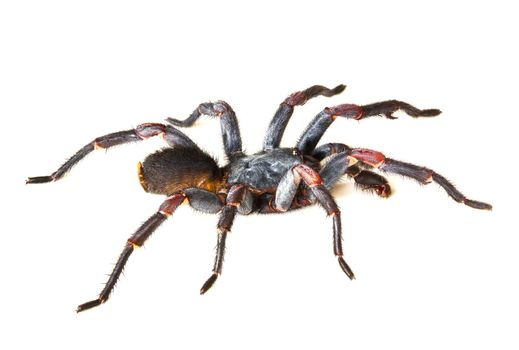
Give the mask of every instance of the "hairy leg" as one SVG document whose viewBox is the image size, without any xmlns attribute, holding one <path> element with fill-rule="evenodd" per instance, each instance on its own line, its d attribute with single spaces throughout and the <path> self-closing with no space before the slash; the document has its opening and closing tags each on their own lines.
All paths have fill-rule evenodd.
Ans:
<svg viewBox="0 0 519 350">
<path fill-rule="evenodd" d="M 340 211 L 334 199 L 324 185 L 321 177 L 315 170 L 305 165 L 299 165 L 294 167 L 294 171 L 299 175 L 304 183 L 309 187 L 316 199 L 323 207 L 326 210 L 327 214 L 331 216 L 333 221 L 333 251 L 343 272 L 351 279 L 355 278 L 354 274 L 351 269 L 343 258 L 342 239 L 342 228 Z"/>
<path fill-rule="evenodd" d="M 141 247 L 144 243 L 151 235 L 176 209 L 185 199 L 185 195 L 178 193 L 167 198 L 160 207 L 158 211 L 152 216 L 128 239 L 122 252 L 105 286 L 99 295 L 98 298 L 79 305 L 76 311 L 81 312 L 99 305 L 107 301 L 129 258 L 135 249 Z"/>
<path fill-rule="evenodd" d="M 91 152 L 98 149 L 105 149 L 122 144 L 144 140 L 156 136 L 162 136 L 169 146 L 176 147 L 197 148 L 196 144 L 188 137 L 184 134 L 171 126 L 155 123 L 146 123 L 138 126 L 134 129 L 112 133 L 97 138 L 83 147 L 53 173 L 48 176 L 29 177 L 26 181 L 27 184 L 52 182 L 60 179 L 74 166 L 78 163 Z"/>
<path fill-rule="evenodd" d="M 390 119 L 395 119 L 392 114 L 398 110 L 402 110 L 412 117 L 434 117 L 442 112 L 437 109 L 429 109 L 421 110 L 404 102 L 393 100 L 361 106 L 350 104 L 344 104 L 333 107 L 326 108 L 317 115 L 310 123 L 301 136 L 296 146 L 303 154 L 311 154 L 324 133 L 337 117 L 341 117 L 350 118 L 358 120 L 374 116 L 382 115 Z"/>
<path fill-rule="evenodd" d="M 323 86 L 315 85 L 305 90 L 296 92 L 285 99 L 280 105 L 269 125 L 263 144 L 263 150 L 271 150 L 279 147 L 282 138 L 286 127 L 294 111 L 294 107 L 298 105 L 303 105 L 310 99 L 319 96 L 323 96 L 330 97 L 340 93 L 345 90 L 345 85 L 339 85 L 332 89 L 329 89 Z"/>
<path fill-rule="evenodd" d="M 376 173 L 363 169 L 356 165 L 347 165 L 355 163 L 348 159 L 348 151 L 351 149 L 347 145 L 338 143 L 329 143 L 318 147 L 314 151 L 312 155 L 319 160 L 329 157 L 327 162 L 320 171 L 320 174 L 323 179 L 326 188 L 331 189 L 336 182 L 345 174 L 354 179 L 356 185 L 363 190 L 376 193 L 378 196 L 386 198 L 391 194 L 391 189 L 387 179 Z"/>
<path fill-rule="evenodd" d="M 213 285 L 221 274 L 223 266 L 226 242 L 227 235 L 231 228 L 236 214 L 240 209 L 241 204 L 252 199 L 248 193 L 248 189 L 243 185 L 235 185 L 230 188 L 226 198 L 226 203 L 221 212 L 217 227 L 217 236 L 218 234 L 216 252 L 212 274 L 203 285 L 200 290 L 200 294 L 205 294 Z M 250 206 L 252 209 L 252 203 L 243 205 Z"/>
<path fill-rule="evenodd" d="M 348 155 L 372 167 L 379 169 L 388 173 L 393 173 L 414 179 L 423 184 L 427 184 L 434 181 L 444 189 L 451 198 L 458 202 L 473 208 L 491 210 L 492 206 L 486 203 L 473 200 L 467 198 L 451 183 L 443 176 L 428 168 L 414 165 L 385 157 L 385 155 L 377 151 L 359 148 L 352 148 L 348 153 Z"/>
<path fill-rule="evenodd" d="M 190 127 L 203 115 L 219 118 L 220 122 L 225 152 L 228 158 L 231 160 L 236 158 L 242 156 L 242 144 L 238 122 L 235 113 L 229 104 L 224 101 L 219 101 L 212 103 L 214 102 L 203 103 L 198 106 L 186 120 L 180 120 L 172 118 L 167 118 L 167 122 L 180 127 Z"/>
</svg>

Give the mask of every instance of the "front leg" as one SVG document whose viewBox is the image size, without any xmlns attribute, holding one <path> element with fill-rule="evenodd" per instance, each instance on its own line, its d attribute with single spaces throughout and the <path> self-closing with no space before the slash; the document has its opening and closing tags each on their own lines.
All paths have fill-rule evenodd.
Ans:
<svg viewBox="0 0 519 350">
<path fill-rule="evenodd" d="M 351 279 L 355 278 L 351 269 L 343 258 L 342 239 L 342 229 L 340 211 L 334 199 L 324 185 L 324 182 L 319 173 L 304 164 L 299 164 L 286 173 L 280 182 L 274 198 L 268 205 L 270 208 L 271 212 L 284 212 L 294 206 L 293 202 L 301 181 L 309 188 L 313 195 L 312 200 L 318 202 L 326 211 L 328 215 L 332 217 L 333 225 L 333 251 L 343 272 Z"/>
<path fill-rule="evenodd" d="M 442 112 L 437 109 L 419 109 L 405 102 L 394 100 L 390 100 L 361 106 L 353 104 L 344 104 L 328 108 L 326 108 L 314 117 L 301 136 L 297 144 L 296 148 L 300 150 L 303 154 L 310 154 L 315 148 L 321 138 L 330 125 L 335 121 L 337 117 L 351 118 L 357 120 L 363 119 L 369 117 L 382 115 L 390 119 L 396 119 L 392 114 L 400 109 L 410 116 L 415 118 L 420 117 L 433 117 L 438 115 Z"/>
<path fill-rule="evenodd" d="M 323 86 L 317 85 L 312 86 L 302 91 L 295 92 L 286 98 L 280 105 L 269 125 L 263 144 L 263 150 L 271 150 L 279 147 L 282 138 L 287 125 L 294 111 L 294 107 L 304 105 L 309 100 L 315 97 L 322 96 L 330 97 L 340 93 L 345 90 L 345 85 L 341 84 L 332 89 L 327 88 Z"/>
<path fill-rule="evenodd" d="M 356 160 L 349 158 L 348 153 L 351 149 L 347 145 L 338 143 L 330 143 L 317 147 L 314 151 L 312 155 L 315 159 L 322 160 L 329 157 L 326 163 L 321 170 L 320 174 L 323 179 L 326 188 L 331 189 L 345 174 L 352 178 L 357 186 L 362 190 L 376 193 L 380 197 L 386 198 L 390 196 L 391 190 L 389 183 L 384 177 L 371 171 L 362 169 L 359 166 L 350 164 L 356 162 Z"/>
<path fill-rule="evenodd" d="M 194 110 L 188 118 L 184 120 L 180 120 L 172 118 L 167 118 L 167 122 L 180 127 L 191 127 L 202 115 L 206 115 L 220 119 L 221 130 L 225 152 L 230 161 L 231 160 L 242 155 L 242 144 L 238 122 L 235 113 L 229 104 L 224 101 L 202 103 Z"/>
</svg>

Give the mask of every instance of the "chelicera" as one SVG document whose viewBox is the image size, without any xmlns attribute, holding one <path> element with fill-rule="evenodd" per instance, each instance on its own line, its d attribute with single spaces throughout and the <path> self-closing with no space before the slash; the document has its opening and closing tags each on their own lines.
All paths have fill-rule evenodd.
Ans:
<svg viewBox="0 0 519 350">
<path fill-rule="evenodd" d="M 310 123 L 293 148 L 280 148 L 283 133 L 296 107 L 317 96 L 332 96 L 342 92 L 346 86 L 340 85 L 332 89 L 317 85 L 292 94 L 281 103 L 269 126 L 260 152 L 250 155 L 244 154 L 237 119 L 230 105 L 223 101 L 201 103 L 186 120 L 167 119 L 168 124 L 152 123 L 142 124 L 133 129 L 113 133 L 99 137 L 82 148 L 50 176 L 31 177 L 26 180 L 28 184 L 58 181 L 76 164 L 95 149 L 106 149 L 117 145 L 144 140 L 156 136 L 162 136 L 168 147 L 150 155 L 139 165 L 138 177 L 143 188 L 146 192 L 168 196 L 159 208 L 128 240 L 105 286 L 97 298 L 78 306 L 78 312 L 92 308 L 107 301 L 130 256 L 136 248 L 140 247 L 161 224 L 174 213 L 178 206 L 185 202 L 195 209 L 204 212 L 218 214 L 216 255 L 211 275 L 199 291 L 202 295 L 211 288 L 221 273 L 227 237 L 237 213 L 244 215 L 255 213 L 281 213 L 319 203 L 333 221 L 333 251 L 341 268 L 350 279 L 354 279 L 354 274 L 343 257 L 341 222 L 340 211 L 329 190 L 345 175 L 351 178 L 361 189 L 374 192 L 381 197 L 387 197 L 392 193 L 387 179 L 372 170 L 397 174 L 411 178 L 423 184 L 435 182 L 443 188 L 451 198 L 472 208 L 491 210 L 491 205 L 467 198 L 444 177 L 430 169 L 390 158 L 378 151 L 361 148 L 353 148 L 341 143 L 328 143 L 316 147 L 322 136 L 336 118 L 341 117 L 358 120 L 379 115 L 394 120 L 393 113 L 400 110 L 412 117 L 433 117 L 442 113 L 437 109 L 419 109 L 405 102 L 392 100 L 365 105 L 343 104 L 323 109 Z M 176 127 L 190 127 L 202 115 L 219 118 L 224 148 L 228 163 L 222 167 Z"/>
</svg>

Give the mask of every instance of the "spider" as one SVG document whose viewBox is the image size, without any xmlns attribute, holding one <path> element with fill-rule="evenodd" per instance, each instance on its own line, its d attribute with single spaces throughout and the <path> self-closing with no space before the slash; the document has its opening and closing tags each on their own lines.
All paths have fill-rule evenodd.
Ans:
<svg viewBox="0 0 519 350">
<path fill-rule="evenodd" d="M 317 85 L 304 90 L 293 93 L 281 103 L 269 125 L 263 144 L 263 150 L 249 156 L 243 152 L 239 127 L 235 113 L 229 104 L 223 101 L 201 103 L 186 120 L 167 119 L 168 124 L 154 123 L 144 123 L 133 129 L 109 134 L 97 138 L 79 150 L 50 176 L 29 177 L 27 184 L 45 183 L 59 180 L 75 165 L 91 152 L 97 149 L 106 149 L 114 146 L 160 136 L 169 146 L 146 157 L 144 161 L 138 163 L 138 177 L 141 185 L 146 192 L 168 196 L 159 208 L 127 241 L 105 286 L 97 298 L 79 305 L 76 311 L 80 312 L 97 306 L 107 301 L 130 256 L 136 248 L 141 247 L 154 231 L 175 212 L 178 206 L 185 202 L 195 209 L 207 213 L 218 214 L 216 254 L 212 274 L 199 290 L 202 295 L 213 286 L 222 271 L 227 236 L 237 213 L 244 215 L 255 213 L 281 213 L 319 203 L 333 220 L 333 251 L 342 270 L 351 280 L 355 276 L 343 257 L 341 222 L 340 211 L 329 190 L 345 175 L 349 176 L 362 190 L 371 191 L 384 198 L 392 194 L 387 179 L 371 170 L 377 170 L 409 177 L 423 184 L 437 182 L 455 201 L 477 209 L 492 209 L 490 204 L 468 199 L 443 176 L 430 169 L 390 158 L 378 151 L 361 148 L 353 148 L 341 143 L 328 143 L 317 147 L 318 142 L 331 124 L 339 117 L 359 119 L 378 116 L 394 119 L 393 113 L 400 110 L 412 117 L 434 117 L 442 112 L 437 109 L 419 109 L 403 101 L 391 100 L 366 105 L 344 104 L 326 108 L 317 114 L 307 127 L 293 148 L 280 147 L 282 136 L 296 106 L 305 104 L 309 99 L 319 96 L 331 97 L 345 90 L 345 85 L 339 85 L 332 89 Z M 176 128 L 192 126 L 203 115 L 219 118 L 224 148 L 228 163 L 220 168 L 214 159 L 202 150 L 187 136 Z"/>
</svg>

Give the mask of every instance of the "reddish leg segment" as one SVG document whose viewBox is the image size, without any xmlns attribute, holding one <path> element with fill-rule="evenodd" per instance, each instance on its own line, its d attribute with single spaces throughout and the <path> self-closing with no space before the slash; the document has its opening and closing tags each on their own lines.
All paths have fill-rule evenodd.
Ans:
<svg viewBox="0 0 519 350">
<path fill-rule="evenodd" d="M 344 144 L 336 143 L 330 143 L 317 147 L 314 151 L 312 156 L 319 160 L 329 157 L 326 163 L 320 171 L 320 174 L 323 179 L 326 188 L 331 189 L 337 182 L 340 178 L 346 174 L 354 179 L 356 185 L 363 190 L 376 193 L 378 196 L 386 198 L 391 194 L 391 188 L 386 179 L 380 175 L 368 170 L 364 170 L 355 165 L 350 165 L 349 155 L 350 147 Z"/>
</svg>

